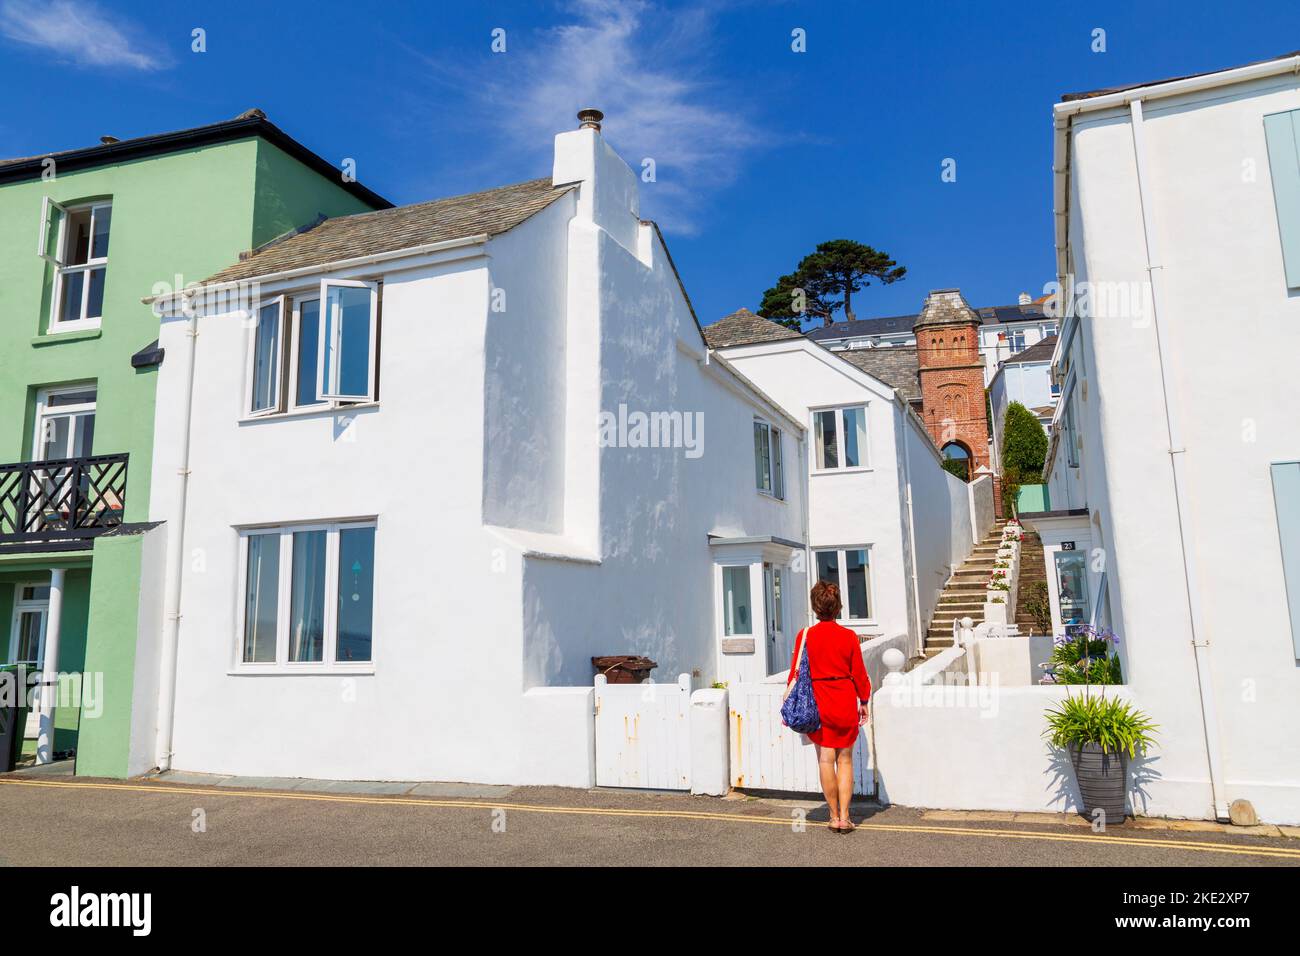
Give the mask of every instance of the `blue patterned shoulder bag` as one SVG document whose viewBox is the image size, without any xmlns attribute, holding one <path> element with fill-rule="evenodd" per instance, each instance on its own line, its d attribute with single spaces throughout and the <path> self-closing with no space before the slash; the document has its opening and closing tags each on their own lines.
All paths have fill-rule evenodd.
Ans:
<svg viewBox="0 0 1300 956">
<path fill-rule="evenodd" d="M 819 713 L 814 694 L 806 648 L 807 628 L 800 635 L 798 666 L 796 676 L 787 686 L 781 709 L 782 722 L 796 733 L 805 734 L 818 730 L 821 725 Z"/>
</svg>

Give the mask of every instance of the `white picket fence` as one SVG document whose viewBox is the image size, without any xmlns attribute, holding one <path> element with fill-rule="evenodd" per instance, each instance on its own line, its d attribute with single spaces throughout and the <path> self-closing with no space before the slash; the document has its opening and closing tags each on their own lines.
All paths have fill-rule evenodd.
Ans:
<svg viewBox="0 0 1300 956">
<path fill-rule="evenodd" d="M 821 793 L 815 747 L 807 738 L 788 729 L 781 722 L 780 710 L 785 684 L 784 674 L 775 681 L 733 684 L 728 687 L 730 719 L 730 781 L 732 786 L 745 789 Z M 855 793 L 869 795 L 874 792 L 874 776 L 870 758 L 867 727 L 860 732 L 854 753 Z"/>
<path fill-rule="evenodd" d="M 598 786 L 675 790 L 689 790 L 691 785 L 690 716 L 691 676 L 683 673 L 676 684 L 609 684 L 602 674 L 595 678 L 595 738 L 596 782 Z"/>
</svg>

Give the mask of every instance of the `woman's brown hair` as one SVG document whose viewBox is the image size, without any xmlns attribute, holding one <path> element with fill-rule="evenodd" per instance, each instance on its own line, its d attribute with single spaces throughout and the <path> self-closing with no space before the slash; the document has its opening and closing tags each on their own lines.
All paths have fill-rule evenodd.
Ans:
<svg viewBox="0 0 1300 956">
<path fill-rule="evenodd" d="M 826 581 L 818 581 L 811 590 L 811 604 L 814 612 L 819 621 L 835 620 L 839 617 L 842 609 L 842 604 L 839 586 L 834 583 Z"/>
</svg>

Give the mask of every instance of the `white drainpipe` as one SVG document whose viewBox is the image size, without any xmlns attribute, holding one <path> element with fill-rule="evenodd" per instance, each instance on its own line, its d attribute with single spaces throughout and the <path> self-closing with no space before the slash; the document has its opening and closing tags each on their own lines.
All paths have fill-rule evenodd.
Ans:
<svg viewBox="0 0 1300 956">
<path fill-rule="evenodd" d="M 895 396 L 902 413 L 902 440 L 904 456 L 904 489 L 907 517 L 907 528 L 909 545 L 911 553 L 911 585 L 914 614 L 917 624 L 917 640 L 914 648 L 915 656 L 921 656 L 924 652 L 927 625 L 922 618 L 920 608 L 916 541 L 914 528 L 913 503 L 910 463 L 910 453 L 908 449 L 909 408 L 904 399 L 895 392 Z"/>
<path fill-rule="evenodd" d="M 198 314 L 194 311 L 187 324 L 188 347 L 185 352 L 185 404 L 182 422 L 181 459 L 176 475 L 174 508 L 170 518 L 175 521 L 175 545 L 166 583 L 164 631 L 161 651 L 155 750 L 157 767 L 161 772 L 171 768 L 180 620 L 180 610 L 184 563 L 186 506 L 189 476 L 190 438 L 193 406 Z"/>
<path fill-rule="evenodd" d="M 1163 265 L 1160 258 L 1154 224 L 1153 199 L 1149 185 L 1142 100 L 1134 99 L 1130 104 L 1131 123 L 1147 257 L 1153 325 L 1156 334 L 1173 482 L 1187 597 L 1209 769 L 1215 811 L 1218 819 L 1229 819 L 1228 802 L 1224 790 L 1221 737 L 1209 655 L 1209 638 L 1200 607 L 1198 562 L 1190 540 L 1191 526 L 1185 465 L 1186 453 L 1181 432 L 1175 393 L 1171 332 L 1162 330 L 1158 305 Z"/>
</svg>

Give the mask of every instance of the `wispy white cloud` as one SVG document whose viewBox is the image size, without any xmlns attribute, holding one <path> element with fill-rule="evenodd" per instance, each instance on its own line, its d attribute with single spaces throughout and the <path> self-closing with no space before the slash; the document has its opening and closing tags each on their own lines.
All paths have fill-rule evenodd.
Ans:
<svg viewBox="0 0 1300 956">
<path fill-rule="evenodd" d="M 563 8 L 570 21 L 530 36 L 508 34 L 507 51 L 465 72 L 428 60 L 442 81 L 466 94 L 482 119 L 485 132 L 504 155 L 541 160 L 549 154 L 554 133 L 576 127 L 575 111 L 591 105 L 605 111 L 604 135 L 638 174 L 644 159 L 654 159 L 656 182 L 642 184 L 643 213 L 658 219 L 666 230 L 693 233 L 699 212 L 713 194 L 735 180 L 749 154 L 763 141 L 757 124 L 714 65 L 714 15 L 708 7 L 687 10 L 667 9 L 645 0 L 577 0 Z"/>
<path fill-rule="evenodd" d="M 104 11 L 92 3 L 69 0 L 0 0 L 0 34 L 15 42 L 52 52 L 65 59 L 80 65 L 100 67 L 121 67 L 144 71 L 158 70 L 170 65 L 171 58 L 161 49 L 149 49 L 131 37 L 136 31 L 118 15 Z"/>
</svg>

